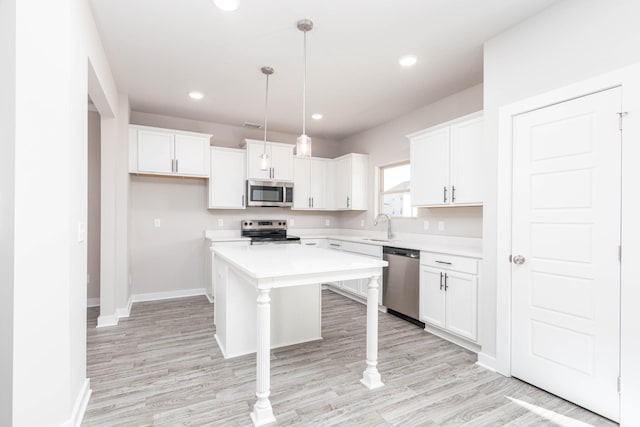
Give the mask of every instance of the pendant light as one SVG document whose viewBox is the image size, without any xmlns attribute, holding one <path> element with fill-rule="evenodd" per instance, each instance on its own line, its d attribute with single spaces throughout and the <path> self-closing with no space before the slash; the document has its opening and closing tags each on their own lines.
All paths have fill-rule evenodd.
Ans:
<svg viewBox="0 0 640 427">
<path fill-rule="evenodd" d="M 270 165 L 270 160 L 269 156 L 266 151 L 268 117 L 267 113 L 268 109 L 269 82 L 269 76 L 274 73 L 274 69 L 270 67 L 262 67 L 261 71 L 266 77 L 265 109 L 264 112 L 264 139 L 263 152 L 260 156 L 260 170 L 265 171 L 269 169 Z"/>
<path fill-rule="evenodd" d="M 304 33 L 304 66 L 303 89 L 303 97 L 302 120 L 303 127 L 302 131 L 302 135 L 297 138 L 296 151 L 296 155 L 300 157 L 310 157 L 312 149 L 312 142 L 310 137 L 306 133 L 306 67 L 307 63 L 306 54 L 306 35 L 308 31 L 312 30 L 313 26 L 313 21 L 306 19 L 302 19 L 297 22 L 297 28 Z"/>
</svg>

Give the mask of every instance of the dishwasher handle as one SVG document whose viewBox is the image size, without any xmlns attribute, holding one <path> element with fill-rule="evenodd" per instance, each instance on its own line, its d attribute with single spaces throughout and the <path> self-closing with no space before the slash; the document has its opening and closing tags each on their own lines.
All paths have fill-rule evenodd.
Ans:
<svg viewBox="0 0 640 427">
<path fill-rule="evenodd" d="M 409 249 L 384 246 L 383 249 L 383 254 L 393 255 L 406 257 L 414 259 L 420 259 L 420 252 L 416 250 Z"/>
</svg>

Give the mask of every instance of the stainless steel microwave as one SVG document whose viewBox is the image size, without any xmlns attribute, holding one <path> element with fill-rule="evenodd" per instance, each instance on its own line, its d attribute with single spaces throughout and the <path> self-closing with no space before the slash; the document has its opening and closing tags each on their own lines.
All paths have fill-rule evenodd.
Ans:
<svg viewBox="0 0 640 427">
<path fill-rule="evenodd" d="M 287 182 L 261 181 L 255 180 L 247 180 L 247 206 L 272 207 L 288 207 L 293 205 L 293 182 Z"/>
</svg>

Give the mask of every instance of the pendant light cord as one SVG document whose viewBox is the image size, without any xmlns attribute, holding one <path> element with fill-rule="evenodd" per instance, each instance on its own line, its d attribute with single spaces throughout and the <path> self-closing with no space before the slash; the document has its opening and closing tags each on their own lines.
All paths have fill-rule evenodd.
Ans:
<svg viewBox="0 0 640 427">
<path fill-rule="evenodd" d="M 307 68 L 307 63 L 306 42 L 306 38 L 307 30 L 303 31 L 304 35 L 303 39 L 304 41 L 304 65 L 303 88 L 303 107 L 302 111 L 303 117 L 303 134 L 306 135 L 306 90 Z"/>
<path fill-rule="evenodd" d="M 267 112 L 268 105 L 269 85 L 269 74 L 266 74 L 266 83 L 265 104 L 264 125 L 264 135 L 263 154 L 267 153 L 266 152 L 267 132 L 267 121 L 268 117 Z"/>
</svg>

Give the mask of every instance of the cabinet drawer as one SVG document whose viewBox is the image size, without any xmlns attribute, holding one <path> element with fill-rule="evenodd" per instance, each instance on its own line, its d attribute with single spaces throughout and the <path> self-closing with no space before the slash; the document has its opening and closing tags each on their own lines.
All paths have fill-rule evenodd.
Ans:
<svg viewBox="0 0 640 427">
<path fill-rule="evenodd" d="M 421 252 L 420 264 L 423 265 L 443 269 L 453 270 L 476 275 L 478 272 L 478 261 L 477 259 L 445 254 L 428 252 Z"/>
</svg>

